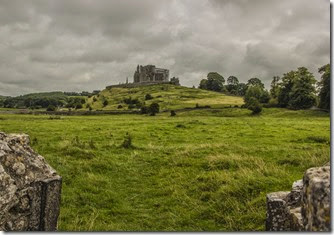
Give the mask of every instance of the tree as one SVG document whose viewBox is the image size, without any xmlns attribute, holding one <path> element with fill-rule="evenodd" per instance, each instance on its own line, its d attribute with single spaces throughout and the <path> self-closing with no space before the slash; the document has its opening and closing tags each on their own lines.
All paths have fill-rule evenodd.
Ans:
<svg viewBox="0 0 334 235">
<path fill-rule="evenodd" d="M 237 94 L 238 90 L 238 87 L 239 83 L 238 78 L 234 77 L 236 76 L 231 76 L 227 79 L 227 83 L 226 87 L 227 91 L 231 93 L 232 94 Z"/>
<path fill-rule="evenodd" d="M 258 100 L 256 98 L 252 97 L 248 100 L 247 107 L 248 109 L 252 111 L 252 114 L 257 114 L 261 112 L 262 110 L 262 106 Z"/>
<path fill-rule="evenodd" d="M 290 99 L 290 94 L 294 85 L 296 80 L 297 80 L 296 71 L 291 71 L 285 74 L 284 74 L 279 85 L 277 100 L 278 100 L 278 105 L 281 107 L 287 107 Z"/>
<path fill-rule="evenodd" d="M 289 107 L 293 109 L 305 109 L 310 108 L 316 104 L 315 89 L 314 84 L 316 83 L 316 79 L 314 78 L 313 74 L 308 71 L 306 67 L 300 67 L 296 73 L 297 79 L 294 84 L 291 90 L 289 103 L 288 104 Z"/>
<path fill-rule="evenodd" d="M 256 86 L 252 86 L 248 88 L 244 97 L 244 100 L 247 107 L 247 104 L 251 98 L 254 98 L 258 100 L 259 102 L 263 94 L 263 89 L 260 88 L 262 87 Z"/>
<path fill-rule="evenodd" d="M 252 78 L 248 80 L 247 85 L 249 87 L 254 86 L 258 86 L 264 89 L 264 85 L 260 79 L 256 78 Z"/>
<path fill-rule="evenodd" d="M 268 103 L 270 99 L 270 95 L 268 91 L 263 89 L 262 92 L 262 93 L 259 100 L 261 104 L 262 103 Z"/>
<path fill-rule="evenodd" d="M 207 79 L 203 79 L 200 81 L 199 88 L 202 89 L 207 89 L 207 84 L 208 80 Z"/>
<path fill-rule="evenodd" d="M 151 116 L 155 116 L 157 112 L 158 114 L 160 109 L 160 108 L 158 103 L 155 102 L 153 103 L 149 106 L 149 112 Z"/>
<path fill-rule="evenodd" d="M 207 76 L 207 89 L 209 90 L 216 91 L 218 92 L 223 90 L 224 85 L 225 81 L 224 77 L 219 74 L 220 73 L 214 72 L 209 72 Z"/>
<path fill-rule="evenodd" d="M 270 94 L 272 98 L 277 98 L 279 90 L 279 85 L 280 77 L 278 76 L 274 76 L 272 81 L 271 84 Z"/>
<path fill-rule="evenodd" d="M 246 93 L 248 87 L 247 86 L 245 83 L 239 83 L 237 87 L 237 94 L 241 96 L 244 96 Z"/>
<path fill-rule="evenodd" d="M 322 74 L 320 83 L 319 81 L 318 83 L 319 93 L 319 107 L 325 109 L 329 110 L 330 108 L 330 64 L 328 64 L 323 66 L 318 70 L 320 74 Z"/>
<path fill-rule="evenodd" d="M 200 81 L 199 88 L 202 89 L 210 90 L 220 92 L 218 91 L 223 91 L 224 87 L 225 80 L 223 76 L 216 72 L 211 72 L 207 74 L 207 79 L 203 79 Z"/>
</svg>

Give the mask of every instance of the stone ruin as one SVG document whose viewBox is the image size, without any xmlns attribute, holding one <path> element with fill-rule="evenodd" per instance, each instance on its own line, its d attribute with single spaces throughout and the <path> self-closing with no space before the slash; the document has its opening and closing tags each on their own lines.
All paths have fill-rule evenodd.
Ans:
<svg viewBox="0 0 334 235">
<path fill-rule="evenodd" d="M 0 131 L 0 225 L 0 231 L 55 231 L 57 228 L 57 221 L 60 209 L 60 200 L 62 179 L 53 168 L 48 165 L 43 157 L 36 153 L 29 145 L 29 136 L 24 134 L 6 134 Z"/>
<path fill-rule="evenodd" d="M 154 65 L 145 65 L 147 66 L 138 65 L 136 70 L 134 74 L 134 79 L 133 83 L 158 83 L 169 82 L 169 71 L 168 69 L 158 68 Z"/>
<path fill-rule="evenodd" d="M 306 171 L 302 180 L 299 180 L 293 183 L 291 192 L 275 192 L 267 195 L 267 208 L 266 231 L 331 231 L 330 220 L 330 168 L 329 164 L 323 167 L 311 168 Z"/>
</svg>

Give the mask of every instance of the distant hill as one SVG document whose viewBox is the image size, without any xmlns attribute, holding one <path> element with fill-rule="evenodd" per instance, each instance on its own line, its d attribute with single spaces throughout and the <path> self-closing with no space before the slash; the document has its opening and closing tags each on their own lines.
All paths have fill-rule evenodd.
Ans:
<svg viewBox="0 0 334 235">
<path fill-rule="evenodd" d="M 129 100 L 137 100 L 142 104 L 149 105 L 153 102 L 159 103 L 160 109 L 164 110 L 188 108 L 194 108 L 197 104 L 201 107 L 205 106 L 209 106 L 213 108 L 228 106 L 242 105 L 243 101 L 242 97 L 235 96 L 231 96 L 224 94 L 195 88 L 191 88 L 169 84 L 160 84 L 156 85 L 152 85 L 130 88 L 109 87 L 105 89 L 98 94 L 87 99 L 86 104 L 94 110 L 115 110 L 113 109 L 125 110 L 129 109 Z M 146 99 L 145 97 L 148 93 L 153 99 Z M 138 107 L 133 107 L 133 109 L 138 109 Z"/>
</svg>

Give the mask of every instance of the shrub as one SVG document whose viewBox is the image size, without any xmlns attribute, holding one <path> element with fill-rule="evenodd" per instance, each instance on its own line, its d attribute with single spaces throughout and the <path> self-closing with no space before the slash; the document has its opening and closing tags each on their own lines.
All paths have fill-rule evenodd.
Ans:
<svg viewBox="0 0 334 235">
<path fill-rule="evenodd" d="M 97 99 L 94 95 L 93 100 L 94 103 L 95 101 L 96 103 Z"/>
<path fill-rule="evenodd" d="M 106 100 L 104 100 L 103 103 L 103 107 L 105 107 L 110 103 Z"/>
<path fill-rule="evenodd" d="M 248 109 L 252 111 L 252 114 L 257 114 L 261 112 L 262 110 L 262 106 L 258 100 L 256 98 L 252 97 L 248 100 L 247 107 Z"/>
<path fill-rule="evenodd" d="M 129 104 L 128 107 L 128 109 L 132 109 L 136 107 L 134 104 Z"/>
<path fill-rule="evenodd" d="M 118 105 L 117 107 L 118 109 L 122 109 L 124 107 L 122 105 Z"/>
<path fill-rule="evenodd" d="M 55 111 L 56 109 L 57 108 L 53 105 L 49 105 L 47 108 L 47 111 Z"/>
<path fill-rule="evenodd" d="M 146 106 L 142 106 L 141 109 L 141 114 L 148 114 L 149 112 L 149 108 Z"/>
<path fill-rule="evenodd" d="M 152 95 L 150 94 L 146 94 L 145 96 L 145 100 L 149 100 L 153 99 Z"/>
<path fill-rule="evenodd" d="M 75 109 L 79 109 L 83 108 L 83 107 L 81 103 L 77 103 L 76 105 L 75 103 Z"/>
<path fill-rule="evenodd" d="M 132 138 L 130 134 L 128 133 L 126 133 L 124 140 L 121 146 L 122 147 L 128 149 L 133 147 L 132 144 Z"/>
<path fill-rule="evenodd" d="M 173 110 L 171 110 L 170 115 L 171 116 L 176 116 L 176 112 Z"/>
<path fill-rule="evenodd" d="M 89 104 L 87 104 L 86 107 L 90 112 L 92 109 L 91 105 Z"/>
<path fill-rule="evenodd" d="M 157 112 L 158 114 L 160 110 L 160 107 L 158 103 L 155 102 L 153 103 L 149 106 L 149 112 L 151 116 L 155 116 Z"/>
<path fill-rule="evenodd" d="M 269 100 L 268 107 L 278 107 L 278 102 L 277 98 L 272 98 Z"/>
</svg>

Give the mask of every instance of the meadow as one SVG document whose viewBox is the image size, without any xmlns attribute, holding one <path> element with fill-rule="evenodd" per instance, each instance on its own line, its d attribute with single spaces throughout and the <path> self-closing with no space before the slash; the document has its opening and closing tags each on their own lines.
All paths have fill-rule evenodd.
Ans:
<svg viewBox="0 0 334 235">
<path fill-rule="evenodd" d="M 95 95 L 87 99 L 86 103 L 90 105 L 95 110 L 122 110 L 127 109 L 127 105 L 123 103 L 124 98 L 138 99 L 142 104 L 149 105 L 154 102 L 158 103 L 161 110 L 165 110 L 191 108 L 195 107 L 196 105 L 203 106 L 209 105 L 213 108 L 219 108 L 233 106 L 240 106 L 244 103 L 242 97 L 238 96 L 233 96 L 211 91 L 168 84 L 159 84 L 157 85 L 151 85 L 133 88 L 106 88 L 97 95 Z M 150 94 L 153 98 L 149 100 L 145 100 L 145 94 Z M 108 105 L 104 106 L 103 103 L 106 99 L 108 101 Z M 117 108 L 120 104 L 123 108 Z"/>
<path fill-rule="evenodd" d="M 307 168 L 324 164 L 329 161 L 330 118 L 328 113 L 313 110 L 297 111 L 273 108 L 264 110 L 261 115 L 255 116 L 251 115 L 249 110 L 238 108 L 225 108 L 177 112 L 177 116 L 171 118 L 168 113 L 161 113 L 156 116 L 135 115 L 83 116 L 63 116 L 58 119 L 51 118 L 47 115 L 32 115 L 0 114 L 0 130 L 9 133 L 26 133 L 30 135 L 32 145 L 63 178 L 61 210 L 58 229 L 62 231 L 245 231 L 264 230 L 266 211 L 265 197 L 268 192 L 289 190 L 293 181 L 300 179 Z"/>
</svg>

